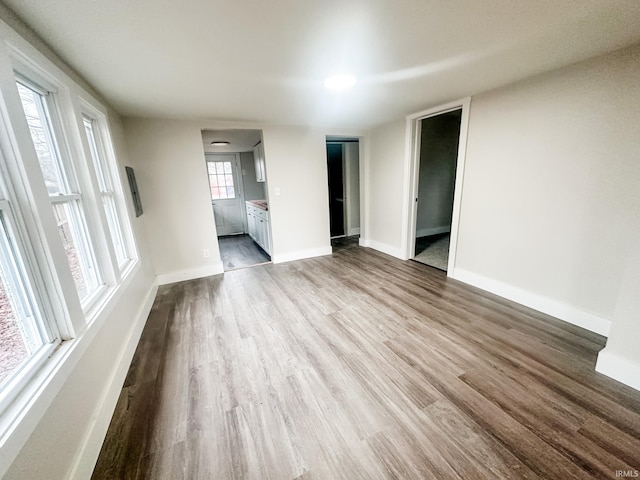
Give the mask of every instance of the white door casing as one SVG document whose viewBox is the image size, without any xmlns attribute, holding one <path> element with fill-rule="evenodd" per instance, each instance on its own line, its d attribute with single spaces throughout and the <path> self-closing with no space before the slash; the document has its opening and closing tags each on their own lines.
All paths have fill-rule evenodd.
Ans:
<svg viewBox="0 0 640 480">
<path fill-rule="evenodd" d="M 223 154 L 206 154 L 206 164 L 216 228 L 218 236 L 241 234 L 245 232 L 245 219 L 244 196 L 240 176 L 239 157 L 238 153 L 227 153 Z"/>
<path fill-rule="evenodd" d="M 422 119 L 455 110 L 462 109 L 459 143 L 454 194 L 454 198 L 448 261 L 447 276 L 456 278 L 455 269 L 457 245 L 458 241 L 458 226 L 460 215 L 465 160 L 471 98 L 467 98 L 411 115 L 406 117 L 405 162 L 405 201 L 403 212 L 402 244 L 404 249 L 403 256 L 404 260 L 414 258 L 415 248 L 417 208 L 418 179 L 419 175 L 420 123 Z"/>
</svg>

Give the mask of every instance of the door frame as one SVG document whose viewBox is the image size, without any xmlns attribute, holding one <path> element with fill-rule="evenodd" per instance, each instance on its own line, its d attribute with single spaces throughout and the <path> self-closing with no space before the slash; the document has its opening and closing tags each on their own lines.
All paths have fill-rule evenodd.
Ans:
<svg viewBox="0 0 640 480">
<path fill-rule="evenodd" d="M 245 199 L 241 165 L 240 156 L 239 152 L 205 152 L 205 167 L 207 167 L 209 157 L 214 157 L 224 155 L 232 155 L 235 157 L 234 164 L 235 162 L 236 182 L 236 190 L 240 199 L 241 205 L 243 228 L 243 233 L 247 233 L 248 229 L 245 203 Z M 215 222 L 215 213 L 213 210 L 213 204 L 214 200 L 211 199 L 211 193 L 209 189 L 209 197 L 212 210 L 212 215 L 214 215 L 214 226 L 216 229 L 216 239 L 220 236 L 217 231 L 217 228 Z M 208 174 L 208 168 L 206 169 L 207 179 L 207 186 L 209 181 Z"/>
<path fill-rule="evenodd" d="M 417 218 L 417 198 L 419 190 L 419 175 L 421 139 L 421 120 L 442 114 L 461 109 L 461 120 L 454 192 L 454 197 L 447 271 L 447 276 L 455 277 L 454 272 L 456 260 L 460 214 L 466 153 L 471 96 L 463 99 L 406 116 L 405 159 L 405 202 L 403 210 L 403 236 L 402 240 L 404 259 L 411 259 L 415 257 L 416 230 Z"/>
<path fill-rule="evenodd" d="M 347 188 L 346 167 L 344 155 L 345 151 L 344 144 L 346 142 L 339 140 L 326 140 L 326 145 L 332 144 L 335 145 L 339 144 L 341 147 L 341 164 L 342 176 L 343 200 L 342 204 L 343 216 L 343 235 L 334 236 L 330 236 L 330 239 L 342 238 L 348 236 L 348 225 L 347 192 Z M 329 196 L 329 203 L 331 206 L 331 199 Z M 330 209 L 330 217 L 331 215 L 331 207 Z M 328 154 L 327 156 L 327 163 L 328 161 Z M 331 190 L 328 191 L 331 193 Z"/>
<path fill-rule="evenodd" d="M 367 231 L 368 220 L 365 216 L 368 211 L 365 207 L 366 194 L 368 191 L 366 188 L 366 182 L 368 178 L 367 164 L 365 158 L 367 154 L 366 145 L 367 137 L 361 132 L 340 132 L 336 133 L 325 133 L 324 138 L 324 143 L 325 165 L 327 165 L 327 160 L 326 143 L 343 143 L 343 182 L 347 182 L 344 173 L 345 166 L 344 157 L 344 142 L 357 140 L 358 146 L 358 181 L 359 193 L 358 197 L 359 201 L 359 222 L 360 226 L 359 231 L 359 245 L 364 246 L 364 239 Z M 349 236 L 348 233 L 347 216 L 345 213 L 345 237 Z M 327 210 L 327 221 L 329 225 L 329 210 Z M 329 198 L 329 188 L 327 183 L 327 198 Z M 328 233 L 331 240 L 330 228 Z M 346 210 L 346 201 L 344 207 Z"/>
</svg>

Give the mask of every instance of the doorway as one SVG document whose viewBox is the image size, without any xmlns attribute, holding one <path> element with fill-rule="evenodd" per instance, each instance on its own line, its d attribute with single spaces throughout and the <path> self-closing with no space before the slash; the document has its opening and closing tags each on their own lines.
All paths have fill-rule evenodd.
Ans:
<svg viewBox="0 0 640 480">
<path fill-rule="evenodd" d="M 406 257 L 444 271 L 450 276 L 454 277 L 458 224 L 460 209 L 470 102 L 469 98 L 407 117 L 408 136 L 410 153 L 408 168 L 409 201 L 406 218 L 406 235 L 403 240 L 406 250 Z"/>
<path fill-rule="evenodd" d="M 461 109 L 428 117 L 420 120 L 420 136 L 417 213 L 416 218 L 416 236 L 413 260 L 447 272 L 455 182 L 461 118 Z"/>
<path fill-rule="evenodd" d="M 246 229 L 244 210 L 244 192 L 238 174 L 240 169 L 238 153 L 227 153 L 225 154 L 206 154 L 207 171 L 209 182 L 216 229 L 218 236 L 236 235 L 245 233 Z"/>
<path fill-rule="evenodd" d="M 330 236 L 332 241 L 341 238 L 358 236 L 360 232 L 360 202 L 359 139 L 342 137 L 327 137 L 326 142 L 328 185 L 330 228 Z"/>
<path fill-rule="evenodd" d="M 207 177 L 211 196 L 212 211 L 216 229 L 220 257 L 225 271 L 271 262 L 271 236 L 266 181 L 266 165 L 262 140 L 262 132 L 258 130 L 203 130 L 202 134 Z"/>
</svg>

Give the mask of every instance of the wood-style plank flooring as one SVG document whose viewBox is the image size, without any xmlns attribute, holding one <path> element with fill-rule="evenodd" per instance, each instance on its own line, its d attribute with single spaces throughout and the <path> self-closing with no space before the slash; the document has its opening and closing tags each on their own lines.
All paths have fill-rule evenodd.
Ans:
<svg viewBox="0 0 640 480">
<path fill-rule="evenodd" d="M 617 471 L 640 470 L 640 393 L 594 372 L 596 354 L 604 345 L 604 338 L 446 278 L 444 273 L 414 262 L 403 262 L 346 241 L 329 256 L 283 264 L 261 266 L 161 287 L 125 382 L 94 473 L 93 479 L 503 479 L 614 479 Z"/>
<path fill-rule="evenodd" d="M 272 261 L 270 256 L 252 240 L 250 236 L 246 234 L 241 235 L 223 236 L 218 238 L 221 259 L 223 263 L 224 269 L 226 271 L 237 269 L 264 263 Z"/>
</svg>

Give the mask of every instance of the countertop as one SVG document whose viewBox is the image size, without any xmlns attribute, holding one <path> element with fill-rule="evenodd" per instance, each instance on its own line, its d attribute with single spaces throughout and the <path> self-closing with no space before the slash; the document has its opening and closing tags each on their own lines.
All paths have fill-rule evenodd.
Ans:
<svg viewBox="0 0 640 480">
<path fill-rule="evenodd" d="M 249 204 L 255 207 L 259 208 L 263 210 L 268 211 L 268 204 L 266 200 L 250 200 L 245 202 L 247 203 L 245 204 Z"/>
</svg>

